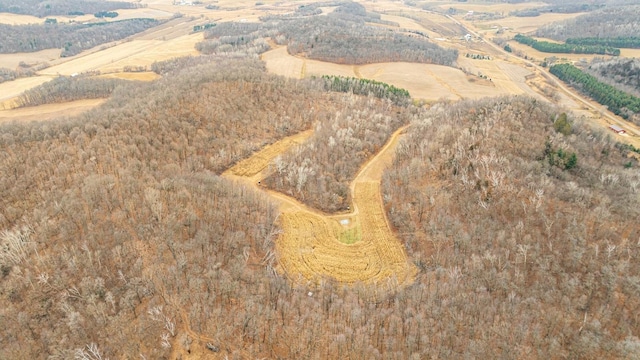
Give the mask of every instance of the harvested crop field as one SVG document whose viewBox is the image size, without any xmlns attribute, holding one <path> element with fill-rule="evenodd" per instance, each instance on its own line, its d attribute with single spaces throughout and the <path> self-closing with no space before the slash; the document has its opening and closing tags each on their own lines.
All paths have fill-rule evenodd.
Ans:
<svg viewBox="0 0 640 360">
<path fill-rule="evenodd" d="M 62 117 L 69 117 L 74 116 L 98 106 L 103 103 L 106 99 L 89 99 L 85 100 L 81 100 L 64 103 L 54 104 L 48 104 L 39 106 L 23 108 L 19 108 L 8 110 L 0 110 L 0 123 L 15 121 L 21 122 L 44 121 Z"/>
<path fill-rule="evenodd" d="M 58 74 L 67 75 L 98 70 L 106 72 L 112 72 L 121 70 L 126 66 L 148 66 L 157 61 L 167 60 L 176 57 L 198 54 L 195 48 L 195 43 L 202 40 L 202 34 L 193 34 L 167 41 L 157 40 L 135 40 L 123 43 L 85 56 L 81 56 L 61 64 L 53 66 L 42 71 L 39 73 L 53 75 Z"/>
<path fill-rule="evenodd" d="M 508 93 L 500 88 L 478 82 L 470 82 L 466 75 L 461 70 L 441 65 L 395 62 L 371 64 L 359 66 L 336 64 L 303 58 L 290 55 L 283 46 L 262 54 L 263 59 L 269 72 L 293 78 L 300 78 L 312 76 L 333 75 L 364 78 L 380 81 L 408 90 L 414 98 L 431 101 L 444 99 L 476 98 L 493 95 L 500 95 Z"/>
<path fill-rule="evenodd" d="M 52 77 L 46 76 L 34 76 L 36 77 L 22 78 L 11 81 L 0 83 L 0 101 L 4 101 L 15 97 L 19 95 L 23 92 L 34 87 L 42 84 L 48 81 L 52 80 Z"/>
<path fill-rule="evenodd" d="M 494 2 L 485 2 L 463 3 L 459 2 L 454 4 L 448 3 L 445 5 L 438 5 L 439 8 L 446 11 L 450 8 L 466 11 L 472 11 L 496 13 L 508 13 L 513 11 L 547 6 L 548 4 L 541 2 L 512 3 L 502 3 L 497 4 Z"/>
<path fill-rule="evenodd" d="M 23 62 L 29 65 L 33 65 L 45 63 L 49 63 L 58 59 L 59 59 L 61 53 L 61 49 L 47 49 L 36 52 L 25 53 L 0 54 L 0 68 L 16 69 L 22 61 Z"/>
<path fill-rule="evenodd" d="M 156 79 L 160 78 L 160 76 L 153 72 L 146 71 L 144 72 L 119 72 L 103 74 L 98 76 L 100 78 L 114 78 L 127 80 L 144 81 L 152 81 Z"/>
</svg>

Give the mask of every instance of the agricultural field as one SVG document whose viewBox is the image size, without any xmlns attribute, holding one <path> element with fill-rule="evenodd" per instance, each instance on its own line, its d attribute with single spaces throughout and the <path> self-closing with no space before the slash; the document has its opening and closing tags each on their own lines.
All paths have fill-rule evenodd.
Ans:
<svg viewBox="0 0 640 360">
<path fill-rule="evenodd" d="M 62 117 L 72 117 L 80 114 L 88 110 L 96 107 L 105 102 L 105 99 L 89 99 L 87 100 L 81 100 L 64 103 L 50 104 L 42 105 L 33 107 L 12 109 L 0 110 L 0 123 L 16 121 L 17 122 L 46 121 Z"/>
<path fill-rule="evenodd" d="M 522 17 L 510 16 L 496 20 L 486 20 L 470 21 L 473 25 L 479 28 L 492 29 L 495 25 L 499 28 L 508 28 L 508 31 L 514 33 L 523 33 L 523 34 L 532 32 L 545 25 L 555 22 L 574 18 L 581 15 L 581 13 L 545 13 L 535 17 Z"/>
<path fill-rule="evenodd" d="M 48 81 L 52 80 L 52 78 L 47 76 L 37 76 L 35 77 L 21 78 L 8 82 L 0 83 L 0 101 L 6 101 L 13 98 L 19 96 L 23 92 L 27 90 L 42 84 Z"/>
</svg>

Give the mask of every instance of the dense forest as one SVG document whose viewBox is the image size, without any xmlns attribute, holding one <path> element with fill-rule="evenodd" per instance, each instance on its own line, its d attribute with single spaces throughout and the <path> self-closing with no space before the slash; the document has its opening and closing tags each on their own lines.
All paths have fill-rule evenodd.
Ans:
<svg viewBox="0 0 640 360">
<path fill-rule="evenodd" d="M 93 14 L 102 11 L 109 11 L 119 9 L 127 9 L 140 7 L 141 5 L 133 2 L 117 1 L 76 0 L 3 0 L 0 4 L 0 12 L 4 12 L 42 17 L 57 15 L 74 15 Z"/>
<path fill-rule="evenodd" d="M 610 59 L 594 58 L 585 71 L 594 76 L 600 81 L 616 87 L 618 89 L 636 96 L 640 98 L 640 59 L 634 58 L 624 58 Z"/>
<path fill-rule="evenodd" d="M 607 6 L 603 8 L 578 17 L 547 25 L 542 27 L 536 31 L 536 36 L 553 39 L 560 41 L 564 41 L 569 38 L 611 38 L 635 36 L 640 33 L 640 24 L 637 20 L 640 16 L 640 5 L 629 6 Z"/>
<path fill-rule="evenodd" d="M 569 64 L 557 64 L 550 67 L 549 71 L 560 79 L 572 85 L 601 104 L 607 106 L 610 111 L 634 122 L 640 125 L 640 118 L 638 115 L 640 112 L 640 98 L 632 95 L 600 81 L 595 77 Z"/>
<path fill-rule="evenodd" d="M 265 18 L 265 23 L 257 24 L 243 23 L 219 24 L 205 32 L 205 39 L 197 48 L 205 53 L 234 52 L 249 47 L 255 54 L 265 51 L 269 48 L 264 38 L 270 37 L 279 44 L 287 46 L 289 53 L 319 60 L 343 64 L 362 64 L 393 61 L 401 61 L 453 65 L 457 58 L 458 50 L 446 49 L 432 43 L 422 35 L 411 36 L 367 24 L 373 22 L 382 22 L 379 14 L 367 12 L 362 5 L 351 2 L 339 2 L 334 12 L 321 16 L 272 16 Z"/>
<path fill-rule="evenodd" d="M 151 84 L 133 83 L 118 87 L 104 106 L 77 118 L 44 123 L 1 125 L 0 147 L 5 155 L 0 160 L 0 241 L 4 250 L 0 255 L 0 323 L 0 358 L 73 358 L 95 342 L 104 357 L 128 357 L 167 358 L 172 351 L 165 346 L 179 333 L 185 339 L 184 324 L 217 336 L 224 345 L 271 357 L 276 341 L 288 346 L 288 339 L 277 336 L 275 323 L 259 322 L 259 311 L 269 311 L 274 321 L 283 301 L 292 301 L 293 291 L 281 278 L 274 278 L 261 258 L 269 249 L 276 214 L 271 204 L 260 195 L 214 175 L 268 143 L 310 127 L 318 121 L 328 120 L 336 109 L 352 107 L 352 95 L 324 93 L 321 83 L 292 81 L 266 74 L 262 62 L 239 58 L 208 58 L 209 62 L 166 74 L 164 78 Z M 236 330 L 250 326 L 251 332 L 238 339 Z M 257 341 L 267 334 L 272 342 Z M 274 299 L 266 310 L 265 298 Z M 167 62 L 158 68 L 172 68 Z M 235 313 L 223 320 L 222 314 Z"/>
<path fill-rule="evenodd" d="M 58 48 L 63 50 L 60 56 L 64 57 L 76 55 L 82 51 L 111 41 L 120 40 L 160 24 L 158 20 L 148 19 L 133 19 L 124 21 L 80 24 L 76 23 L 72 24 L 61 23 L 49 24 L 15 25 L 0 24 L 0 37 L 4 40 L 0 44 L 0 53 L 34 52 L 46 49 Z"/>
<path fill-rule="evenodd" d="M 11 81 L 17 79 L 17 78 L 26 77 L 33 75 L 36 72 L 32 69 L 24 68 L 20 67 L 18 71 L 5 68 L 0 68 L 0 83 L 7 81 Z"/>
<path fill-rule="evenodd" d="M 575 43 L 554 43 L 546 41 L 539 41 L 533 38 L 520 34 L 514 35 L 514 40 L 518 42 L 529 46 L 541 52 L 554 53 L 594 54 L 619 56 L 620 54 L 620 49 L 615 48 L 603 45 L 591 45 Z"/>
<path fill-rule="evenodd" d="M 431 342 L 419 358 L 507 358 L 511 359 L 570 358 L 590 359 L 609 358 L 631 359 L 640 356 L 639 323 L 634 315 L 640 310 L 639 244 L 640 178 L 635 160 L 633 169 L 625 169 L 628 151 L 620 151 L 607 134 L 598 132 L 568 118 L 567 136 L 557 131 L 555 124 L 564 117 L 558 110 L 531 98 L 518 97 L 480 100 L 434 106 L 427 115 L 415 121 L 397 152 L 396 159 L 384 178 L 383 193 L 389 217 L 412 255 L 426 270 L 420 285 L 432 288 L 421 301 L 410 301 L 404 308 L 425 325 L 418 336 Z M 558 151 L 577 154 L 576 166 L 568 170 L 553 160 Z M 429 275 L 437 281 L 428 284 Z"/>
</svg>

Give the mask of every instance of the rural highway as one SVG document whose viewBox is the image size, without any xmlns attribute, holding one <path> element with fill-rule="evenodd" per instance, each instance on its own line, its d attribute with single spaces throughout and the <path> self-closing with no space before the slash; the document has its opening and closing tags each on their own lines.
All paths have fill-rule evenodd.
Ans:
<svg viewBox="0 0 640 360">
<path fill-rule="evenodd" d="M 571 89 L 542 67 L 528 60 L 523 59 L 513 54 L 508 52 L 493 42 L 485 40 L 484 42 L 503 55 L 523 62 L 539 71 L 541 73 L 548 74 L 547 79 L 551 80 L 556 87 L 575 100 L 585 105 L 589 108 L 600 113 L 612 122 L 624 128 L 628 133 L 634 137 L 640 137 L 640 128 L 634 124 L 624 120 L 607 111 L 603 112 L 601 107 L 593 104 L 593 103 L 580 94 Z M 440 14 L 462 27 L 470 34 L 478 38 L 483 38 L 480 34 L 473 30 L 470 29 L 473 27 L 460 21 L 447 14 Z M 434 12 L 430 13 L 439 14 Z"/>
</svg>

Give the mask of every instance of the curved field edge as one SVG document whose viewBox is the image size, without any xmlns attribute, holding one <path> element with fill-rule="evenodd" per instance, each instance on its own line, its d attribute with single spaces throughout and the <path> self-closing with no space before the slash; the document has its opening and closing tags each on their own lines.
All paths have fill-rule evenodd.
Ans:
<svg viewBox="0 0 640 360">
<path fill-rule="evenodd" d="M 353 211 L 347 214 L 329 215 L 303 205 L 296 200 L 283 194 L 272 191 L 265 191 L 279 203 L 281 212 L 279 221 L 282 231 L 275 243 L 278 262 L 278 270 L 294 281 L 305 283 L 318 283 L 328 278 L 346 284 L 362 283 L 372 285 L 379 285 L 386 289 L 391 290 L 412 283 L 418 269 L 409 261 L 404 248 L 388 225 L 380 193 L 380 181 L 383 169 L 378 163 L 386 163 L 394 152 L 398 142 L 397 137 L 406 129 L 403 127 L 395 132 L 377 155 L 373 157 L 365 164 L 350 186 L 353 202 Z M 312 134 L 308 131 L 286 138 L 264 148 L 225 172 L 223 176 L 247 180 L 252 186 L 256 187 L 269 163 L 277 156 Z M 341 236 L 348 228 L 339 221 L 348 219 L 347 223 L 358 223 L 361 228 L 358 241 L 347 245 L 339 240 Z"/>
</svg>

